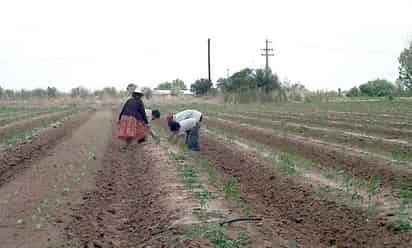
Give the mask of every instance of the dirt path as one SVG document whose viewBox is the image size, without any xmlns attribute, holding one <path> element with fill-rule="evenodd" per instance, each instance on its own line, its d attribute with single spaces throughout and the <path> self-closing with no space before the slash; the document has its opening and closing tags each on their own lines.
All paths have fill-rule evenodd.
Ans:
<svg viewBox="0 0 412 248">
<path fill-rule="evenodd" d="M 4 151 L 0 152 L 0 186 L 13 179 L 15 175 L 16 175 L 43 157 L 49 155 L 51 155 L 54 150 L 54 146 L 60 142 L 65 137 L 69 138 L 73 131 L 89 119 L 92 112 L 88 111 L 69 117 L 65 120 L 61 126 L 52 126 L 41 132 L 37 137 L 17 144 L 16 146 Z"/>
<path fill-rule="evenodd" d="M 66 227 L 65 242 L 61 247 L 163 247 L 172 240 L 174 232 L 168 230 L 193 224 L 197 222 L 193 217 L 192 212 L 197 206 L 186 191 L 181 183 L 174 164 L 172 164 L 160 147 L 150 143 L 143 145 L 134 145 L 124 152 L 120 149 L 123 144 L 116 139 L 112 139 L 107 150 L 101 167 L 96 176 L 96 184 L 94 189 L 83 194 L 84 202 L 73 207 L 73 217 Z M 170 247 L 212 247 L 203 240 L 186 241 L 175 244 Z"/>
<path fill-rule="evenodd" d="M 73 130 L 66 126 L 62 129 L 53 129 L 28 146 L 23 146 L 20 154 L 16 153 L 2 157 L 3 161 L 7 162 L 9 166 L 20 169 L 7 170 L 2 176 L 3 181 L 13 175 L 13 180 L 0 187 L 0 217 L 1 221 L 0 232 L 1 248 L 14 247 L 37 247 L 41 248 L 48 247 L 49 243 L 57 239 L 62 226 L 70 212 L 68 208 L 80 200 L 82 191 L 92 186 L 94 172 L 100 164 L 111 133 L 111 113 L 107 111 L 101 111 L 94 114 L 87 122 L 74 132 L 71 137 L 54 147 L 58 139 Z M 77 121 L 84 121 L 84 119 L 77 119 L 72 124 L 77 124 Z M 21 173 L 15 174 L 16 170 L 20 170 Z M 39 156 L 44 158 L 38 160 Z"/>
</svg>

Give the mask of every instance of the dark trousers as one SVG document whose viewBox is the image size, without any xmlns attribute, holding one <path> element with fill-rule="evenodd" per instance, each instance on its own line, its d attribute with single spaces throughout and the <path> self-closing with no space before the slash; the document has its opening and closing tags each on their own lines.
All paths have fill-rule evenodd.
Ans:
<svg viewBox="0 0 412 248">
<path fill-rule="evenodd" d="M 186 132 L 186 143 L 188 147 L 189 150 L 198 151 L 200 150 L 199 139 L 199 135 L 200 123 L 197 123 L 195 127 Z"/>
</svg>

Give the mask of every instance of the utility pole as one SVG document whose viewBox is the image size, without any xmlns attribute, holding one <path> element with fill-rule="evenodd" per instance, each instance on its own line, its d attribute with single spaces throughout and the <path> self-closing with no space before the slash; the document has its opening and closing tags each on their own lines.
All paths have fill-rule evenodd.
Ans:
<svg viewBox="0 0 412 248">
<path fill-rule="evenodd" d="M 269 69 L 269 56 L 274 56 L 274 53 L 268 53 L 273 51 L 273 48 L 269 48 L 269 43 L 272 43 L 272 41 L 271 41 L 267 39 L 266 38 L 265 44 L 266 42 L 266 45 L 264 49 L 260 49 L 265 52 L 263 53 L 265 54 L 261 54 L 261 56 L 265 56 L 266 58 L 266 64 L 265 68 L 267 72 Z"/>
<path fill-rule="evenodd" d="M 226 69 L 227 73 L 227 77 L 228 79 L 230 75 L 229 70 L 230 72 L 229 68 Z"/>
<path fill-rule="evenodd" d="M 211 39 L 209 37 L 208 42 L 208 78 L 209 82 L 213 82 L 211 80 L 211 68 L 210 53 L 210 43 Z"/>
</svg>

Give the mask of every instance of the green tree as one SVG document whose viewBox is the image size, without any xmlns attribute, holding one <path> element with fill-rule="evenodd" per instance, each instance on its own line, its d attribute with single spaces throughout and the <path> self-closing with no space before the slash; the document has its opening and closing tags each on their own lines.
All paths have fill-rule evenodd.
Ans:
<svg viewBox="0 0 412 248">
<path fill-rule="evenodd" d="M 407 92 L 406 93 L 406 88 L 403 82 L 399 79 L 398 78 L 395 82 L 396 94 L 398 96 L 405 96 Z"/>
<path fill-rule="evenodd" d="M 4 96 L 4 90 L 0 85 L 0 98 L 1 100 Z"/>
<path fill-rule="evenodd" d="M 161 90 L 171 90 L 172 88 L 172 83 L 168 82 L 165 82 L 160 84 L 154 89 Z"/>
<path fill-rule="evenodd" d="M 360 92 L 358 88 L 359 87 L 354 86 L 356 87 L 351 88 L 347 93 L 346 96 L 349 97 L 356 97 L 360 96 Z"/>
<path fill-rule="evenodd" d="M 231 90 L 230 91 L 234 90 L 243 89 L 249 89 L 256 88 L 258 87 L 257 82 L 255 79 L 254 70 L 249 68 L 246 68 L 242 70 L 233 74 L 229 79 L 231 83 L 231 87 L 227 89 Z"/>
<path fill-rule="evenodd" d="M 273 74 L 271 70 L 258 69 L 254 70 L 249 68 L 244 69 L 235 73 L 228 78 L 222 78 L 217 81 L 217 87 L 224 92 L 229 92 L 247 89 L 256 89 L 258 88 L 267 93 L 268 93 L 274 90 L 281 90 L 281 84 L 276 74 Z"/>
<path fill-rule="evenodd" d="M 187 90 L 187 88 L 183 80 L 178 79 L 174 79 L 176 80 L 173 80 L 171 84 L 172 84 L 172 89 L 177 88 L 181 90 Z"/>
<path fill-rule="evenodd" d="M 224 92 L 227 91 L 227 88 L 230 87 L 230 82 L 229 78 L 219 78 L 217 81 L 217 88 Z"/>
<path fill-rule="evenodd" d="M 192 92 L 197 96 L 206 95 L 212 86 L 213 84 L 207 79 L 202 78 L 195 81 L 196 82 L 191 85 L 191 92 Z"/>
<path fill-rule="evenodd" d="M 268 93 L 274 90 L 279 90 L 281 89 L 281 85 L 277 75 L 272 73 L 273 72 L 269 69 L 270 70 L 257 69 L 256 71 L 255 69 L 255 74 L 254 78 L 257 84 L 257 87 L 261 89 L 266 93 Z"/>
<path fill-rule="evenodd" d="M 412 94 L 412 40 L 409 45 L 409 48 L 405 48 L 401 53 L 398 59 L 399 63 L 400 63 L 399 70 L 399 79 L 404 85 L 409 93 L 410 94 Z"/>
<path fill-rule="evenodd" d="M 372 97 L 380 97 L 392 95 L 395 91 L 395 85 L 390 82 L 384 79 L 377 79 L 375 80 L 369 81 L 366 83 L 359 86 L 359 88 L 361 95 Z"/>
</svg>

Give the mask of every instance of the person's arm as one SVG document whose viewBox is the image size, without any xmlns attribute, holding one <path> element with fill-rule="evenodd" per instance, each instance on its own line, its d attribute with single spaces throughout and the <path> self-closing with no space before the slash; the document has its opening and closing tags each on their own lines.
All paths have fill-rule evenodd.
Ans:
<svg viewBox="0 0 412 248">
<path fill-rule="evenodd" d="M 168 141 L 172 142 L 172 140 L 175 139 L 173 138 L 177 136 L 177 132 L 174 132 L 169 136 Z"/>
<path fill-rule="evenodd" d="M 155 132 L 149 127 L 148 126 L 149 133 L 153 139 L 158 145 L 160 142 L 160 136 L 157 136 Z"/>
<path fill-rule="evenodd" d="M 144 105 L 143 101 L 141 101 L 142 110 L 141 110 L 142 112 L 142 116 L 145 123 L 147 126 L 149 123 L 149 121 L 148 121 Z"/>
</svg>

